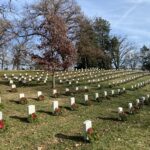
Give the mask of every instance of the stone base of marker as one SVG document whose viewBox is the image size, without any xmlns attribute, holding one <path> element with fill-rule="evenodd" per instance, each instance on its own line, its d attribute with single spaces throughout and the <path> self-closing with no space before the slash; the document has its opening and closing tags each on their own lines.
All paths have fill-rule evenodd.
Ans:
<svg viewBox="0 0 150 150">
<path fill-rule="evenodd" d="M 19 104 L 23 104 L 24 105 L 28 103 L 28 101 L 26 97 L 22 97 L 21 99 L 20 97 Z"/>
<path fill-rule="evenodd" d="M 62 114 L 62 111 L 60 107 L 57 108 L 56 107 L 53 113 L 54 116 L 58 116 Z"/>
<path fill-rule="evenodd" d="M 33 113 L 27 116 L 29 117 L 27 119 L 29 123 L 34 123 L 38 122 L 38 118 L 36 113 Z"/>
<path fill-rule="evenodd" d="M 38 96 L 37 100 L 39 101 L 43 101 L 45 99 L 44 95 L 39 95 L 41 96 Z"/>
</svg>

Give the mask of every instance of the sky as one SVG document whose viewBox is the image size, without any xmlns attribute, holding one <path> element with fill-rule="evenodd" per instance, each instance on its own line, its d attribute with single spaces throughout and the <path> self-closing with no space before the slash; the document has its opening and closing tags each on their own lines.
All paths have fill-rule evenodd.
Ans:
<svg viewBox="0 0 150 150">
<path fill-rule="evenodd" d="M 139 48 L 143 46 L 144 45 L 150 46 L 150 17 L 150 0 L 76 0 L 77 2 L 80 6 L 85 15 L 89 17 L 90 18 L 97 17 L 101 17 L 106 20 L 110 22 L 111 26 L 111 34 L 114 35 L 124 36 L 128 38 L 129 41 L 135 43 L 135 45 Z"/>
<path fill-rule="evenodd" d="M 136 48 L 140 48 L 144 45 L 150 47 L 150 32 L 149 27 L 150 29 L 150 18 L 149 20 L 150 14 L 150 0 L 76 0 L 79 5 L 80 6 L 83 13 L 90 18 L 99 17 L 103 17 L 101 18 L 105 19 L 110 22 L 111 26 L 111 34 L 120 36 L 127 37 L 130 42 L 134 43 L 138 47 Z M 24 3 L 31 3 L 36 1 L 38 0 L 14 0 L 13 2 L 17 4 L 14 6 L 19 6 L 23 4 Z M 0 1 L 5 2 L 9 0 L 7 0 L 0 0 Z"/>
</svg>

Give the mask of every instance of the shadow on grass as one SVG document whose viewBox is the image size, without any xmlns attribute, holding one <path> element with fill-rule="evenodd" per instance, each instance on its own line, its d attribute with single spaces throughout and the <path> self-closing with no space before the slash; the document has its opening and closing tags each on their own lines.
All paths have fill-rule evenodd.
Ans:
<svg viewBox="0 0 150 150">
<path fill-rule="evenodd" d="M 8 100 L 11 102 L 17 104 L 19 104 L 19 101 L 17 100 Z"/>
<path fill-rule="evenodd" d="M 23 117 L 15 116 L 11 116 L 9 117 L 13 119 L 20 120 L 21 122 L 28 123 L 29 123 L 27 117 Z"/>
<path fill-rule="evenodd" d="M 32 100 L 38 101 L 38 98 L 30 98 L 32 97 L 28 98 Z"/>
<path fill-rule="evenodd" d="M 85 142 L 84 137 L 79 135 L 77 136 L 73 136 L 67 135 L 60 133 L 59 133 L 55 135 L 55 137 L 65 140 L 65 139 L 70 140 L 77 142 Z"/>
<path fill-rule="evenodd" d="M 98 117 L 98 119 L 107 120 L 113 121 L 117 121 L 120 122 L 120 120 L 116 117 Z"/>
<path fill-rule="evenodd" d="M 53 116 L 55 116 L 51 113 L 53 112 L 43 110 L 39 110 L 36 112 L 47 114 Z"/>
<path fill-rule="evenodd" d="M 61 107 L 67 110 L 72 111 L 70 107 L 66 106 Z"/>
</svg>

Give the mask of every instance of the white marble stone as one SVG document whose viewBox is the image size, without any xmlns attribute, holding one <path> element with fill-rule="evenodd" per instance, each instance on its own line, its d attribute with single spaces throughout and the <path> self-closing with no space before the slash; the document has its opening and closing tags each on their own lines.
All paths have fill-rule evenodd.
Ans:
<svg viewBox="0 0 150 150">
<path fill-rule="evenodd" d="M 122 107 L 118 107 L 118 113 L 122 113 L 123 112 L 123 108 Z"/>
<path fill-rule="evenodd" d="M 131 109 L 133 106 L 133 104 L 131 103 L 128 104 L 129 109 Z"/>
<path fill-rule="evenodd" d="M 87 101 L 88 101 L 88 95 L 86 93 L 84 96 L 84 100 Z"/>
<path fill-rule="evenodd" d="M 20 93 L 19 96 L 20 98 L 24 98 L 25 96 L 25 94 L 24 93 Z"/>
<path fill-rule="evenodd" d="M 52 112 L 56 111 L 54 110 L 58 108 L 58 101 L 53 101 L 52 104 Z"/>
<path fill-rule="evenodd" d="M 106 98 L 107 94 L 107 91 L 104 91 L 104 95 Z"/>
<path fill-rule="evenodd" d="M 34 113 L 35 113 L 35 105 L 29 105 L 28 108 L 28 114 L 30 115 Z"/>
<path fill-rule="evenodd" d="M 75 97 L 71 97 L 70 100 L 71 105 L 75 104 Z"/>
<path fill-rule="evenodd" d="M 15 89 L 16 87 L 15 83 L 14 85 L 13 83 L 11 86 L 12 89 Z"/>
<path fill-rule="evenodd" d="M 38 97 L 42 95 L 42 91 L 38 91 L 37 93 Z"/>
<path fill-rule="evenodd" d="M 99 98 L 99 93 L 95 93 L 95 99 Z"/>
<path fill-rule="evenodd" d="M 84 126 L 84 131 L 87 132 L 89 128 L 92 128 L 92 121 L 91 120 L 87 120 L 83 122 Z"/>
<path fill-rule="evenodd" d="M 0 120 L 3 120 L 3 114 L 0 110 Z"/>
<path fill-rule="evenodd" d="M 53 95 L 56 94 L 57 94 L 57 89 L 53 89 Z"/>
</svg>

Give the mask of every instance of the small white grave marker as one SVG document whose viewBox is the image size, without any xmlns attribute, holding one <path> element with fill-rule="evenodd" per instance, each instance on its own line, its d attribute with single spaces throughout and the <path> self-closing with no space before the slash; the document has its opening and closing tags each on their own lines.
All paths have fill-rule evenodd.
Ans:
<svg viewBox="0 0 150 150">
<path fill-rule="evenodd" d="M 55 89 L 53 89 L 53 95 L 57 94 L 57 90 Z"/>
<path fill-rule="evenodd" d="M 84 96 L 84 100 L 87 101 L 88 101 L 88 95 L 86 93 Z"/>
<path fill-rule="evenodd" d="M 12 84 L 13 84 L 13 80 L 10 80 L 9 83 Z"/>
<path fill-rule="evenodd" d="M 140 100 L 138 99 L 136 99 L 136 103 L 139 104 L 140 102 Z"/>
<path fill-rule="evenodd" d="M 38 91 L 37 93 L 38 97 L 42 95 L 42 91 Z"/>
<path fill-rule="evenodd" d="M 25 94 L 24 93 L 20 93 L 19 98 L 20 96 L 20 99 L 25 97 Z"/>
<path fill-rule="evenodd" d="M 128 104 L 129 109 L 131 109 L 133 106 L 133 104 L 131 103 Z"/>
<path fill-rule="evenodd" d="M 79 89 L 79 87 L 76 87 L 75 90 L 78 91 Z"/>
<path fill-rule="evenodd" d="M 15 89 L 16 87 L 15 83 L 14 85 L 13 83 L 11 86 L 12 89 Z"/>
<path fill-rule="evenodd" d="M 92 121 L 91 120 L 87 120 L 83 122 L 84 126 L 84 131 L 87 132 L 88 130 L 88 129 L 92 128 Z"/>
<path fill-rule="evenodd" d="M 34 113 L 35 113 L 35 105 L 29 105 L 28 108 L 28 114 L 30 115 Z"/>
<path fill-rule="evenodd" d="M 75 97 L 71 97 L 70 100 L 71 105 L 75 104 Z"/>
<path fill-rule="evenodd" d="M 3 120 L 3 114 L 0 110 L 0 120 Z"/>
<path fill-rule="evenodd" d="M 112 95 L 114 95 L 114 90 L 111 90 Z"/>
<path fill-rule="evenodd" d="M 107 91 L 104 91 L 104 95 L 106 98 L 107 94 Z"/>
<path fill-rule="evenodd" d="M 65 91 L 68 92 L 69 92 L 69 88 L 66 88 Z"/>
<path fill-rule="evenodd" d="M 99 98 L 99 93 L 95 93 L 95 99 Z"/>
<path fill-rule="evenodd" d="M 54 114 L 55 110 L 56 108 L 57 110 L 58 106 L 58 101 L 53 101 L 52 104 L 52 111 Z"/>
<path fill-rule="evenodd" d="M 122 113 L 123 112 L 123 108 L 122 107 L 118 107 L 118 113 Z"/>
</svg>

